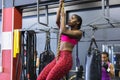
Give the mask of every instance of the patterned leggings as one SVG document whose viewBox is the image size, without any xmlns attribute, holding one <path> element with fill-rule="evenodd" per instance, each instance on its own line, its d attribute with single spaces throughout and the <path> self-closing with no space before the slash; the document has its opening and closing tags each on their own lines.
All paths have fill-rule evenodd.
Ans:
<svg viewBox="0 0 120 80">
<path fill-rule="evenodd" d="M 60 80 L 63 76 L 67 74 L 72 67 L 72 52 L 71 51 L 63 50 L 65 51 L 60 51 L 60 55 L 58 60 L 56 63 L 56 59 L 55 59 L 44 68 L 38 77 L 37 80 Z"/>
</svg>

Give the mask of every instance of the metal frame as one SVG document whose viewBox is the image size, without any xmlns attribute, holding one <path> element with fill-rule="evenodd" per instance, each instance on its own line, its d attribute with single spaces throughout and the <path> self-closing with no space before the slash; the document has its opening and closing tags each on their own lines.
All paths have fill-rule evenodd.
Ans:
<svg viewBox="0 0 120 80">
<path fill-rule="evenodd" d="M 94 7 L 97 7 L 100 6 L 100 3 L 102 3 L 101 7 L 102 7 L 102 11 L 103 11 L 103 17 L 99 17 L 97 19 L 95 19 L 92 22 L 95 22 L 98 21 L 99 19 L 102 19 L 102 18 L 105 19 L 108 23 L 105 23 L 105 24 L 92 24 L 88 22 L 89 24 L 86 25 L 83 25 L 84 27 L 83 26 L 81 30 L 86 30 L 87 29 L 88 30 L 88 29 L 93 29 L 93 28 L 96 28 L 96 29 L 106 29 L 106 28 L 112 28 L 115 27 L 115 28 L 120 28 L 118 26 L 115 25 L 120 25 L 120 22 L 115 22 L 115 23 L 110 22 L 110 18 L 109 17 L 111 16 L 109 14 L 110 5 L 109 5 L 110 3 L 109 3 L 109 0 L 101 0 L 101 2 L 93 2 L 93 4 L 92 3 L 85 3 L 80 5 L 80 6 L 83 6 L 83 5 L 85 6 L 89 4 L 92 4 L 92 7 L 91 8 L 93 7 L 94 8 Z M 48 13 L 53 13 L 54 11 L 53 12 L 50 12 L 52 10 L 56 9 L 56 8 L 52 8 L 51 10 L 50 7 L 51 5 L 44 6 L 45 8 L 43 8 L 43 6 L 40 7 L 40 4 L 37 4 L 37 10 L 38 12 L 37 12 L 38 22 L 40 24 L 44 25 L 44 26 L 48 26 Z M 43 23 L 41 23 L 39 17 L 40 14 L 43 14 L 44 11 L 43 10 L 46 10 L 46 20 L 47 20 L 47 24 Z M 68 12 L 74 10 L 76 8 L 80 9 L 80 7 L 79 8 L 78 7 L 72 7 L 72 9 L 70 8 L 70 10 L 67 8 L 72 6 L 67 6 L 65 8 L 67 13 Z M 41 13 L 39 13 L 39 9 L 41 10 Z M 105 26 L 105 27 L 98 27 L 102 25 L 102 26 Z M 48 30 L 50 29 L 51 30 L 49 26 Z M 93 4 L 96 4 L 96 5 L 93 5 Z M 37 29 L 41 31 L 40 29 Z M 98 6 L 97 4 L 99 4 Z M 75 6 L 77 6 L 76 4 Z M 50 11 L 48 12 L 48 10 Z M 42 31 L 44 31 L 43 29 Z M 71 5 L 74 6 L 74 5 Z M 89 5 L 90 8 L 90 5 Z M 42 9 L 41 8 L 42 7 Z M 82 8 L 84 8 L 82 7 Z M 108 12 L 106 13 L 106 12 Z M 106 26 L 106 25 L 108 25 Z M 38 0 L 39 1 L 39 0 Z M 97 4 L 96 3 L 97 3 Z M 78 4 L 79 5 L 79 4 Z M 39 8 L 40 7 L 40 8 Z M 86 8 L 86 7 L 85 7 Z M 56 12 L 56 11 L 55 11 Z M 110 26 L 111 25 L 111 26 Z M 91 26 L 92 26 L 92 27 Z"/>
<path fill-rule="evenodd" d="M 67 0 L 66 4 L 65 2 L 66 11 L 78 10 L 85 9 L 96 8 L 101 7 L 101 1 L 99 0 L 78 0 L 72 1 L 74 0 L 70 1 Z M 37 7 L 36 3 L 38 2 L 34 2 L 34 4 L 31 4 L 27 5 L 29 4 L 17 5 L 15 3 L 13 4 L 17 7 L 20 7 L 20 9 L 23 9 L 23 16 L 30 16 L 37 15 L 36 12 L 36 5 Z M 56 4 L 59 2 L 56 2 L 56 3 L 54 2 L 54 4 L 54 5 L 49 4 L 52 2 L 53 2 L 54 0 L 50 2 L 49 1 L 48 9 L 49 13 L 54 13 L 57 11 L 55 10 L 58 6 L 58 4 Z M 110 7 L 116 7 L 120 6 L 120 1 L 118 0 L 109 0 L 110 4 Z M 45 4 L 48 4 L 46 3 L 40 3 L 40 7 L 41 13 L 40 14 L 44 13 L 43 12 L 44 9 L 45 11 L 45 6 L 44 8 Z M 1 17 L 1 12 L 2 12 L 0 8 L 0 15 Z M 16 1 L 18 0 L 14 0 Z"/>
<path fill-rule="evenodd" d="M 25 7 L 29 7 L 29 6 L 36 6 L 36 0 L 29 0 L 29 1 L 25 1 L 25 0 L 4 0 L 5 1 L 5 7 L 11 7 L 14 6 L 14 7 L 24 7 L 25 8 Z M 54 5 L 54 4 L 58 4 L 59 3 L 59 0 L 39 0 L 40 1 L 40 4 L 41 6 L 45 6 L 45 5 Z M 93 2 L 93 1 L 100 1 L 100 0 L 64 0 L 66 4 L 67 2 L 75 2 L 78 1 L 83 3 L 83 2 Z M 1 10 L 1 7 L 0 7 Z M 1 1 L 1 0 L 0 0 Z M 0 6 L 1 6 L 1 5 Z"/>
<path fill-rule="evenodd" d="M 101 8 L 101 1 L 88 2 L 82 3 L 79 1 L 75 1 L 73 2 L 69 2 L 65 3 L 65 7 L 66 11 L 72 11 L 79 10 L 88 9 L 97 8 Z M 24 17 L 29 16 L 37 15 L 36 12 L 36 6 L 30 6 L 32 7 L 28 6 L 30 7 L 21 7 L 19 8 L 23 9 L 23 16 L 26 16 Z M 49 13 L 56 13 L 56 9 L 58 8 L 58 4 L 53 4 L 55 5 L 48 5 L 48 9 Z M 110 0 L 109 3 L 110 6 L 108 7 L 116 7 L 120 6 L 120 1 L 116 0 Z M 41 5 L 40 3 L 40 8 L 39 8 L 41 12 L 40 13 L 40 14 L 44 14 L 43 11 L 44 13 L 45 7 L 46 6 L 41 6 Z"/>
<path fill-rule="evenodd" d="M 38 23 L 44 25 L 44 26 L 48 26 L 48 5 L 46 5 L 46 11 L 45 15 L 46 13 L 46 17 L 47 23 L 46 24 L 41 22 L 40 23 L 40 19 L 39 16 L 40 18 L 39 13 L 40 15 L 39 10 L 39 6 L 40 0 L 37 0 L 37 17 Z"/>
<path fill-rule="evenodd" d="M 37 19 L 39 24 L 43 25 L 48 27 L 48 20 L 49 22 L 48 17 L 48 5 L 57 4 L 59 3 L 59 0 L 58 1 L 54 0 L 56 1 L 53 0 L 53 2 L 50 1 L 49 3 L 40 4 L 40 0 L 37 0 Z M 40 15 L 39 10 L 39 6 L 45 6 L 46 12 L 45 11 L 46 19 L 46 23 L 44 23 L 40 22 L 40 18 L 39 13 Z M 74 2 L 72 1 L 67 1 L 65 0 L 65 2 Z M 75 1 L 80 1 L 78 0 L 77 0 Z"/>
<path fill-rule="evenodd" d="M 87 25 L 84 25 L 84 26 L 87 26 L 92 28 L 96 28 L 96 29 L 103 29 L 103 27 L 97 27 L 97 25 L 101 25 L 101 24 L 93 24 L 95 22 L 99 21 L 100 19 L 103 19 L 108 22 L 107 24 L 109 24 L 109 28 L 111 28 L 110 26 L 112 26 L 112 28 L 115 28 L 116 26 L 113 25 L 116 24 L 120 25 L 120 22 L 117 22 L 115 21 L 116 23 L 113 23 L 110 21 L 111 18 L 110 18 L 110 5 L 109 5 L 109 0 L 101 0 L 101 3 L 102 3 L 102 11 L 103 11 L 103 16 L 102 17 L 99 17 L 97 19 L 95 19 L 93 21 L 90 21 L 90 22 L 89 21 Z M 118 23 L 119 23 L 119 24 Z M 104 24 L 103 25 L 104 25 Z M 106 27 L 105 27 L 106 28 Z M 108 28 L 108 27 L 107 28 Z M 117 28 L 118 28 L 118 27 Z"/>
</svg>

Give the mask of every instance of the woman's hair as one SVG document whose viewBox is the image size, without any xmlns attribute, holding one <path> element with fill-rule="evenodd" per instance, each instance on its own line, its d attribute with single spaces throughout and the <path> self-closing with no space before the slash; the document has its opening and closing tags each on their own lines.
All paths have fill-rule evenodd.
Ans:
<svg viewBox="0 0 120 80">
<path fill-rule="evenodd" d="M 78 25 L 78 29 L 82 28 L 81 27 L 82 22 L 82 18 L 78 15 L 77 14 L 73 14 L 79 23 Z"/>
<path fill-rule="evenodd" d="M 108 52 L 103 52 L 100 54 L 103 54 L 107 56 L 108 58 L 109 56 Z"/>
<path fill-rule="evenodd" d="M 109 57 L 109 53 L 107 52 L 103 52 L 100 54 L 106 55 L 108 58 L 109 63 L 110 62 Z"/>
</svg>

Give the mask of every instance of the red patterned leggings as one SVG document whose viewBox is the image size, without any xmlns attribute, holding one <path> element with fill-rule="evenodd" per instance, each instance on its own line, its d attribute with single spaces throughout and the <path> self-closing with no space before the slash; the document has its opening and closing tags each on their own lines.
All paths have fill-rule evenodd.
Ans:
<svg viewBox="0 0 120 80">
<path fill-rule="evenodd" d="M 37 80 L 59 80 L 69 72 L 69 71 L 72 67 L 72 52 L 71 51 L 63 50 L 65 51 L 60 51 L 60 54 L 59 59 L 56 63 L 56 59 L 55 59 L 44 68 L 38 77 Z"/>
</svg>

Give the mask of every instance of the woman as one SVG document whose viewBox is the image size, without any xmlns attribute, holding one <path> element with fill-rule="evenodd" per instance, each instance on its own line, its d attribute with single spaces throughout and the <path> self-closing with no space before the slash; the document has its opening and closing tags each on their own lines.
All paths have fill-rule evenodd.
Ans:
<svg viewBox="0 0 120 80">
<path fill-rule="evenodd" d="M 69 25 L 71 29 L 66 28 L 65 23 L 65 19 L 64 8 L 63 10 L 62 6 L 64 2 L 64 0 L 60 0 L 59 8 L 57 14 L 57 18 L 56 22 L 60 30 L 61 35 L 60 48 L 60 53 L 59 51 L 60 56 L 59 54 L 57 61 L 56 58 L 50 63 L 45 67 L 38 77 L 37 80 L 60 80 L 63 76 L 67 74 L 72 67 L 72 51 L 74 47 L 78 42 L 81 38 L 82 36 L 82 32 L 79 30 L 82 23 L 82 20 L 80 16 L 74 14 L 73 16 L 72 14 L 72 16 L 68 22 L 68 27 Z"/>
<path fill-rule="evenodd" d="M 110 63 L 109 58 L 109 54 L 107 52 L 103 52 L 101 53 L 102 63 L 102 80 L 111 80 L 111 78 L 113 78 L 115 74 L 114 71 L 114 67 L 112 63 Z"/>
</svg>

